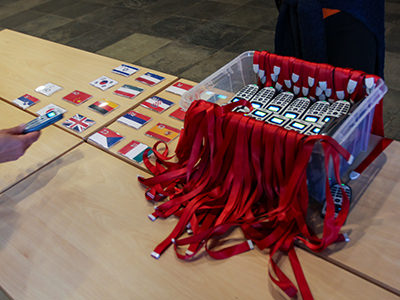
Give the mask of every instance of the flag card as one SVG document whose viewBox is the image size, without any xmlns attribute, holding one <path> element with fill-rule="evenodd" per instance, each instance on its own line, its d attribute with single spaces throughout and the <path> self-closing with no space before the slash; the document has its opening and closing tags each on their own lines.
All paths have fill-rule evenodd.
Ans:
<svg viewBox="0 0 400 300">
<path fill-rule="evenodd" d="M 177 119 L 181 121 L 184 121 L 186 111 L 185 111 L 181 108 L 179 108 L 177 109 L 169 115 L 171 117 Z"/>
<path fill-rule="evenodd" d="M 91 84 L 91 85 L 104 91 L 113 86 L 117 84 L 118 84 L 118 82 L 106 76 L 101 76 L 101 77 L 89 83 Z"/>
<path fill-rule="evenodd" d="M 80 133 L 84 131 L 88 128 L 95 124 L 95 121 L 92 120 L 79 114 L 77 114 L 63 122 L 62 125 L 76 132 Z"/>
<path fill-rule="evenodd" d="M 167 88 L 166 91 L 182 96 L 185 92 L 190 90 L 194 86 L 187 84 L 183 83 L 178 81 L 178 82 L 175 83 Z"/>
<path fill-rule="evenodd" d="M 26 109 L 40 101 L 40 100 L 28 94 L 26 94 L 12 101 L 14 103 L 20 107 L 25 110 Z"/>
<path fill-rule="evenodd" d="M 145 133 L 147 135 L 165 142 L 167 143 L 174 139 L 175 138 L 180 135 L 180 130 L 162 123 L 158 123 L 158 124 Z"/>
<path fill-rule="evenodd" d="M 89 137 L 89 140 L 107 149 L 108 149 L 116 144 L 121 141 L 124 137 L 117 133 L 107 128 L 104 128 Z"/>
<path fill-rule="evenodd" d="M 133 98 L 140 94 L 144 89 L 130 85 L 126 84 L 124 85 L 115 91 L 114 90 L 114 94 L 132 99 Z"/>
<path fill-rule="evenodd" d="M 74 90 L 74 91 L 67 95 L 62 98 L 62 99 L 74 104 L 78 105 L 83 103 L 92 98 L 92 95 L 88 94 L 78 90 Z"/>
<path fill-rule="evenodd" d="M 157 96 L 153 96 L 142 103 L 141 106 L 142 106 L 160 113 L 166 110 L 175 104 L 173 102 Z"/>
<path fill-rule="evenodd" d="M 132 141 L 118 151 L 119 154 L 124 156 L 138 163 L 142 163 L 143 161 L 143 155 L 146 150 L 149 149 L 148 156 L 150 157 L 153 153 L 153 152 L 150 147 L 145 144 L 132 140 Z"/>
<path fill-rule="evenodd" d="M 166 78 L 150 72 L 148 72 L 143 75 L 135 79 L 138 81 L 144 84 L 151 86 L 154 86 Z"/>
<path fill-rule="evenodd" d="M 144 125 L 148 123 L 151 119 L 151 117 L 132 111 L 130 111 L 127 113 L 116 120 L 126 125 L 134 128 L 137 129 L 141 128 Z"/>
<path fill-rule="evenodd" d="M 54 110 L 59 112 L 61 113 L 65 113 L 66 111 L 65 109 L 53 104 L 49 104 L 38 111 L 35 113 L 38 114 L 40 116 L 44 115 Z"/>
<path fill-rule="evenodd" d="M 113 69 L 112 72 L 123 76 L 128 77 L 137 72 L 139 69 L 135 67 L 124 64 L 121 64 L 121 65 Z"/>
<path fill-rule="evenodd" d="M 38 87 L 34 90 L 37 92 L 47 96 L 50 96 L 56 92 L 62 89 L 63 88 L 55 84 L 51 83 L 48 83 L 46 84 Z"/>
<path fill-rule="evenodd" d="M 89 108 L 103 115 L 107 114 L 117 108 L 119 105 L 113 102 L 103 99 L 104 100 L 97 101 L 89 106 Z"/>
</svg>

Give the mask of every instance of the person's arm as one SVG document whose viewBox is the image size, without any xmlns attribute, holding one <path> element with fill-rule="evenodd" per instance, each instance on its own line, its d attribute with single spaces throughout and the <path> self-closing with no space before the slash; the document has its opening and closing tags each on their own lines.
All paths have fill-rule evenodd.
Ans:
<svg viewBox="0 0 400 300">
<path fill-rule="evenodd" d="M 24 154 L 27 149 L 38 139 L 40 135 L 40 131 L 33 132 L 26 134 L 22 134 L 25 125 L 20 125 L 15 127 L 7 129 L 0 130 L 0 163 L 10 161 L 16 160 Z"/>
</svg>

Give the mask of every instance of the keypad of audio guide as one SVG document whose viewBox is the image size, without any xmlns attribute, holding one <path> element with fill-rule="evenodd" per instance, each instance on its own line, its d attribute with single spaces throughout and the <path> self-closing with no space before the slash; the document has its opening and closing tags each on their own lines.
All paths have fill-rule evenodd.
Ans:
<svg viewBox="0 0 400 300">
<path fill-rule="evenodd" d="M 331 105 L 327 111 L 327 112 L 323 119 L 323 122 L 327 122 L 331 120 L 331 118 L 338 118 L 343 115 L 347 114 L 349 111 L 351 106 L 349 101 L 344 100 L 341 100 L 337 101 L 332 104 Z"/>
<path fill-rule="evenodd" d="M 289 92 L 283 92 L 279 94 L 266 106 L 266 109 L 274 113 L 279 113 L 281 112 L 290 104 L 294 97 L 294 94 L 293 94 Z"/>
<path fill-rule="evenodd" d="M 302 97 L 296 99 L 284 110 L 283 115 L 291 119 L 300 118 L 305 111 L 307 111 L 308 107 L 309 107 L 311 102 L 308 98 Z"/>
<path fill-rule="evenodd" d="M 318 101 L 311 105 L 311 106 L 306 112 L 302 118 L 304 120 L 310 123 L 316 123 L 322 121 L 322 120 L 329 108 L 329 103 L 326 101 Z"/>
</svg>

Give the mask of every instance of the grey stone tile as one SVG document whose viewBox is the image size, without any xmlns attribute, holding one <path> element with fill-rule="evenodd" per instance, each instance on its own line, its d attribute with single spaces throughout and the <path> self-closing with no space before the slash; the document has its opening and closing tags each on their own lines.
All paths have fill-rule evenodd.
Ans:
<svg viewBox="0 0 400 300">
<path fill-rule="evenodd" d="M 247 3 L 247 4 L 251 6 L 258 7 L 270 8 L 274 8 L 277 9 L 277 8 L 276 4 L 274 0 L 253 0 Z"/>
<path fill-rule="evenodd" d="M 77 38 L 86 33 L 98 30 L 103 27 L 99 26 L 101 25 L 94 24 L 75 21 L 72 21 L 68 23 L 53 29 L 49 30 L 42 35 L 41 36 L 42 38 L 53 41 L 59 43 L 65 44 L 72 40 Z"/>
<path fill-rule="evenodd" d="M 132 32 L 128 29 L 123 28 L 119 28 L 112 30 L 106 27 L 100 27 L 100 29 L 82 34 L 82 35 L 68 42 L 67 45 L 84 50 L 91 52 L 95 52 L 112 44 L 132 34 Z"/>
<path fill-rule="evenodd" d="M 154 1 L 154 3 L 150 5 L 148 5 L 146 9 L 153 12 L 161 11 L 163 12 L 171 15 L 178 14 L 189 6 L 191 6 L 198 2 L 200 2 L 203 0 L 193 0 L 189 1 L 175 0 L 157 0 L 159 1 Z"/>
<path fill-rule="evenodd" d="M 145 34 L 135 33 L 105 48 L 96 52 L 99 54 L 117 59 L 128 62 L 134 62 L 147 55 L 165 46 L 171 42 L 171 40 L 163 38 L 146 35 Z"/>
<path fill-rule="evenodd" d="M 214 1 L 222 3 L 231 4 L 243 5 L 248 4 L 250 0 L 214 0 Z"/>
<path fill-rule="evenodd" d="M 77 2 L 71 5 L 68 5 L 60 9 L 53 12 L 53 14 L 64 17 L 74 19 L 86 14 L 87 14 L 99 8 L 98 4 L 86 2 L 77 1 Z"/>
<path fill-rule="evenodd" d="M 167 73 L 176 75 L 181 73 L 185 70 L 189 68 L 196 63 L 205 59 L 212 54 L 215 50 L 201 47 L 197 47 L 192 45 L 180 42 L 172 42 L 167 45 L 144 57 L 136 61 L 135 64 L 142 66 L 147 67 Z"/>
<path fill-rule="evenodd" d="M 0 21 L 0 26 L 11 29 L 14 29 L 19 26 L 27 22 L 32 21 L 43 16 L 45 14 L 32 10 L 27 10 L 20 12 L 10 16 L 1 20 Z"/>
<path fill-rule="evenodd" d="M 151 26 L 149 33 L 153 35 L 173 39 L 188 38 L 192 34 L 195 29 L 203 25 L 206 22 L 202 21 L 193 19 L 179 16 L 172 16 L 165 19 Z"/>
<path fill-rule="evenodd" d="M 198 82 L 202 81 L 202 80 L 213 73 L 233 59 L 239 55 L 236 53 L 224 51 L 220 50 L 211 56 L 199 62 L 190 68 L 178 75 L 180 77 Z"/>
<path fill-rule="evenodd" d="M 119 7 L 111 7 L 99 6 L 101 7 L 87 14 L 80 16 L 77 20 L 90 23 L 97 24 L 104 26 L 110 26 L 115 23 L 115 21 L 129 13 L 129 10 L 125 8 Z"/>
<path fill-rule="evenodd" d="M 51 13 L 60 9 L 61 8 L 72 5 L 77 2 L 75 1 L 77 0 L 51 0 L 47 2 L 40 5 L 35 6 L 34 9 L 41 12 L 47 13 Z M 30 1 L 25 1 L 28 2 Z"/>
<path fill-rule="evenodd" d="M 398 117 L 391 120 L 391 121 L 386 124 L 385 125 L 385 129 L 384 127 L 386 137 L 394 139 L 398 141 L 400 140 L 400 118 Z"/>
<path fill-rule="evenodd" d="M 255 30 L 245 35 L 224 49 L 225 50 L 236 53 L 241 53 L 248 50 L 265 50 L 270 52 L 274 52 L 274 32 L 268 31 Z"/>
<path fill-rule="evenodd" d="M 16 0 L 0 0 L 0 4 L 1 6 L 10 4 L 14 2 Z"/>
<path fill-rule="evenodd" d="M 271 16 L 275 17 L 275 13 L 270 12 L 274 10 L 270 8 L 259 7 L 255 8 L 255 7 L 245 5 L 237 9 L 232 12 L 222 15 L 218 18 L 219 22 L 225 23 L 238 26 L 254 29 L 271 24 L 269 20 Z"/>
<path fill-rule="evenodd" d="M 388 51 L 400 53 L 400 26 L 398 25 L 392 25 L 388 30 L 386 34 L 386 50 Z"/>
<path fill-rule="evenodd" d="M 279 13 L 277 9 L 275 8 L 266 8 L 267 12 L 265 13 L 269 16 L 264 20 L 264 24 L 263 25 L 259 27 L 260 28 L 258 29 L 275 31 Z"/>
<path fill-rule="evenodd" d="M 85 1 L 90 2 L 102 5 L 111 6 L 115 6 L 119 4 L 120 2 L 121 4 L 121 0 L 87 0 Z M 124 0 L 124 2 L 126 1 L 130 2 L 128 1 L 136 1 L 134 0 Z"/>
<path fill-rule="evenodd" d="M 68 23 L 72 20 L 70 19 L 58 16 L 47 14 L 33 20 L 24 23 L 14 28 L 17 30 L 27 34 L 36 36 L 40 36 L 46 32 L 47 31 L 52 29 L 63 25 Z"/>
<path fill-rule="evenodd" d="M 385 81 L 389 88 L 400 89 L 400 54 L 398 53 L 391 52 L 387 51 L 386 53 L 385 62 Z"/>
<path fill-rule="evenodd" d="M 213 1 L 202 1 L 192 5 L 188 6 L 184 9 L 180 11 L 179 15 L 182 15 L 186 17 L 190 17 L 200 19 L 214 20 L 219 19 L 223 16 L 230 13 L 240 7 L 238 5 L 232 4 L 226 5 L 226 4 Z"/>
<path fill-rule="evenodd" d="M 237 40 L 244 35 L 249 32 L 249 29 L 242 28 L 240 27 L 227 24 L 218 23 L 213 21 L 209 21 L 211 22 L 207 22 L 202 26 L 195 28 L 192 33 L 188 36 L 182 38 L 187 42 L 206 47 L 217 49 L 221 49 Z"/>
<path fill-rule="evenodd" d="M 385 95 L 383 103 L 383 110 L 384 122 L 386 123 L 390 121 L 394 118 L 400 118 L 399 114 L 400 112 L 400 90 L 392 89 L 394 88 L 389 88 L 388 93 Z"/>
<path fill-rule="evenodd" d="M 9 4 L 8 5 L 0 6 L 0 19 L 3 19 L 12 15 L 28 10 L 33 7 L 37 5 L 41 4 L 49 0 L 32 0 L 28 1 L 24 0 L 19 0 L 17 1 L 13 1 Z"/>
<path fill-rule="evenodd" d="M 160 1 L 158 0 L 124 0 L 117 3 L 113 5 L 117 6 L 124 7 L 132 9 L 144 9 L 152 5 L 153 5 Z"/>
</svg>

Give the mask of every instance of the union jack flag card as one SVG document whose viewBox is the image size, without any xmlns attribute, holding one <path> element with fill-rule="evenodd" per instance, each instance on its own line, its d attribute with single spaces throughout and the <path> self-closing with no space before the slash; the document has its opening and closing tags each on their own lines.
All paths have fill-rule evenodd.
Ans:
<svg viewBox="0 0 400 300">
<path fill-rule="evenodd" d="M 51 83 L 48 83 L 46 84 L 38 87 L 34 90 L 37 92 L 47 96 L 50 96 L 56 92 L 62 89 L 63 88 L 55 84 Z"/>
<path fill-rule="evenodd" d="M 148 72 L 143 75 L 135 79 L 138 81 L 144 84 L 151 86 L 153 86 L 157 84 L 165 79 L 165 77 L 149 72 Z"/>
<path fill-rule="evenodd" d="M 157 96 L 154 96 L 141 103 L 141 107 L 142 106 L 160 113 L 166 110 L 175 104 L 173 102 Z"/>
<path fill-rule="evenodd" d="M 107 128 L 104 128 L 89 137 L 89 140 L 107 149 L 108 149 L 116 144 L 121 141 L 124 137 L 117 133 Z"/>
<path fill-rule="evenodd" d="M 175 138 L 179 136 L 180 132 L 180 130 L 178 129 L 165 124 L 159 123 L 158 124 L 145 133 L 147 135 L 165 142 L 167 143 L 171 141 Z"/>
<path fill-rule="evenodd" d="M 28 94 L 26 94 L 12 101 L 14 103 L 20 107 L 25 110 L 26 109 L 40 101 L 40 100 Z"/>
<path fill-rule="evenodd" d="M 169 115 L 171 117 L 177 119 L 181 121 L 184 121 L 185 115 L 186 112 L 181 108 L 179 108 L 177 109 Z"/>
<path fill-rule="evenodd" d="M 144 125 L 148 123 L 151 119 L 151 117 L 132 111 L 130 111 L 116 120 L 126 125 L 134 128 L 137 129 L 141 128 Z"/>
<path fill-rule="evenodd" d="M 138 71 L 139 69 L 135 67 L 124 64 L 121 64 L 121 65 L 113 69 L 112 72 L 126 77 L 130 76 Z"/>
<path fill-rule="evenodd" d="M 118 82 L 106 76 L 101 76 L 101 77 L 89 83 L 91 84 L 91 85 L 104 91 L 113 86 L 117 84 L 118 84 Z"/>
<path fill-rule="evenodd" d="M 119 105 L 113 102 L 105 100 L 101 100 L 103 101 L 97 101 L 94 103 L 88 106 L 91 109 L 103 115 L 104 115 L 112 111 L 118 107 Z"/>
<path fill-rule="evenodd" d="M 95 121 L 92 120 L 79 114 L 77 114 L 63 122 L 62 125 L 76 132 L 80 133 L 84 131 L 88 128 L 95 124 Z"/>
<path fill-rule="evenodd" d="M 138 163 L 142 163 L 143 161 L 143 155 L 146 150 L 149 149 L 148 156 L 150 157 L 153 153 L 153 152 L 150 147 L 142 143 L 133 140 L 125 146 L 118 151 L 119 154 L 124 156 Z"/>
<path fill-rule="evenodd" d="M 124 85 L 115 91 L 114 90 L 114 94 L 132 99 L 133 98 L 140 94 L 144 89 L 130 85 L 126 84 Z"/>
<path fill-rule="evenodd" d="M 178 82 L 175 83 L 167 88 L 166 91 L 182 96 L 185 92 L 190 90 L 194 86 L 187 84 L 183 83 L 178 81 Z"/>
<path fill-rule="evenodd" d="M 63 97 L 62 99 L 74 104 L 78 105 L 83 103 L 93 97 L 92 96 L 92 95 L 82 92 L 78 90 L 76 90 Z"/>
<path fill-rule="evenodd" d="M 49 104 L 38 111 L 35 113 L 41 116 L 46 114 L 52 111 L 57 111 L 61 113 L 65 113 L 66 111 L 65 109 L 53 104 Z"/>
</svg>

